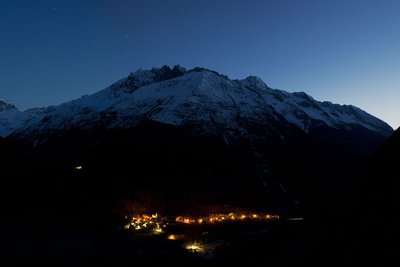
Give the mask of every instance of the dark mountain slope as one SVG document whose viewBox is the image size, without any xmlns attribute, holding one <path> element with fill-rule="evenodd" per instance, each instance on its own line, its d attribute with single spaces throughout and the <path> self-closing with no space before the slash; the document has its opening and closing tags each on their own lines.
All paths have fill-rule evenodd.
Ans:
<svg viewBox="0 0 400 267">
<path fill-rule="evenodd" d="M 399 224 L 400 226 L 400 216 L 398 212 L 400 205 L 400 176 L 398 167 L 400 163 L 400 132 L 398 129 L 389 140 L 383 144 L 373 156 L 366 171 L 357 185 L 360 193 L 360 202 L 356 209 L 357 221 L 362 221 L 361 225 L 355 225 L 357 232 L 361 227 L 361 233 L 357 236 L 354 247 L 357 252 L 355 257 L 355 261 L 373 263 L 383 266 L 392 266 L 399 263 L 398 256 L 400 249 L 398 242 L 400 235 Z"/>
</svg>

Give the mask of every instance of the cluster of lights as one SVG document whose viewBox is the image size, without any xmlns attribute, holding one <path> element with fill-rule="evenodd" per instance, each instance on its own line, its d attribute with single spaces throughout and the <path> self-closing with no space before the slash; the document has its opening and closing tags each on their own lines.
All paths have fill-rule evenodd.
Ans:
<svg viewBox="0 0 400 267">
<path fill-rule="evenodd" d="M 199 253 L 204 251 L 203 247 L 199 243 L 195 242 L 196 243 L 189 243 L 185 245 L 185 248 L 189 251 L 193 253 Z"/>
<path fill-rule="evenodd" d="M 213 224 L 227 222 L 237 221 L 258 220 L 275 220 L 279 219 L 279 215 L 267 214 L 259 214 L 255 213 L 247 214 L 243 213 L 239 214 L 233 213 L 226 214 L 212 214 L 208 216 L 204 217 L 191 217 L 179 216 L 175 218 L 175 223 L 188 224 L 195 224 L 199 225 L 204 224 Z M 124 229 L 128 229 L 137 231 L 148 232 L 152 232 L 156 234 L 163 233 L 165 229 L 171 220 L 169 218 L 160 216 L 156 213 L 151 215 L 138 215 L 131 217 L 129 224 L 124 225 Z M 167 238 L 171 240 L 177 239 L 173 235 L 171 235 Z"/>
<path fill-rule="evenodd" d="M 259 214 L 257 213 L 235 213 L 231 212 L 226 214 L 221 213 L 219 214 L 214 214 L 204 217 L 191 217 L 179 216 L 174 219 L 176 223 L 201 225 L 202 224 L 214 224 L 226 222 L 255 221 L 266 221 L 279 219 L 279 215 L 276 215 L 264 213 Z M 130 218 L 130 222 L 123 227 L 126 229 L 133 230 L 144 233 L 148 233 L 159 234 L 164 233 L 166 238 L 169 240 L 180 240 L 185 239 L 185 236 L 181 234 L 174 234 L 166 232 L 165 229 L 169 223 L 173 221 L 173 218 L 160 216 L 156 213 L 151 215 L 137 215 Z M 197 242 L 187 243 L 184 245 L 185 249 L 192 253 L 202 253 L 207 250 L 207 246 Z M 293 220 L 299 220 L 304 218 L 293 218 Z"/>
<path fill-rule="evenodd" d="M 227 214 L 212 214 L 206 217 L 199 217 L 197 218 L 180 216 L 176 217 L 175 221 L 179 223 L 188 224 L 219 223 L 227 221 L 234 221 L 239 220 L 237 221 L 250 220 L 274 220 L 279 219 L 279 215 L 267 214 L 255 214 L 257 213 L 249 214 L 240 214 L 231 213 Z"/>
<path fill-rule="evenodd" d="M 124 229 L 132 229 L 138 231 L 152 232 L 156 234 L 159 233 L 163 233 L 163 229 L 167 227 L 168 222 L 167 222 L 166 218 L 160 217 L 157 213 L 155 214 L 149 215 L 145 215 L 133 216 L 130 222 L 124 226 Z"/>
</svg>

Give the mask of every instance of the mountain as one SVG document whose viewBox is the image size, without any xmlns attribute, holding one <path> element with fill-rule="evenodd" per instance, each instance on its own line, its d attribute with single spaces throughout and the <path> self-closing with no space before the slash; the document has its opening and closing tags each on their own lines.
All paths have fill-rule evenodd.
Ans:
<svg viewBox="0 0 400 267">
<path fill-rule="evenodd" d="M 382 137 L 388 137 L 393 131 L 389 125 L 356 107 L 347 105 L 341 105 L 317 101 L 305 93 L 290 93 L 269 88 L 260 78 L 251 76 L 243 80 L 232 80 L 225 76 L 206 69 L 198 68 L 187 71 L 178 65 L 172 68 L 165 66 L 159 69 L 155 68 L 148 70 L 139 70 L 98 93 L 65 103 L 46 113 L 41 120 L 31 120 L 21 123 L 21 119 L 15 123 L 13 129 L 18 129 L 16 136 L 40 140 L 40 136 L 47 136 L 49 132 L 75 128 L 89 129 L 94 127 L 109 128 L 128 128 L 137 124 L 145 119 L 182 127 L 188 126 L 196 128 L 195 132 L 199 134 L 217 134 L 222 136 L 228 141 L 254 134 L 249 129 L 249 124 L 262 125 L 268 129 L 271 121 L 279 121 L 293 124 L 310 134 L 315 133 L 324 128 L 339 131 L 349 131 L 359 128 Z"/>
<path fill-rule="evenodd" d="M 1 100 L 0 101 L 0 112 L 1 112 L 14 109 L 17 108 L 14 105 L 8 102 Z"/>
<path fill-rule="evenodd" d="M 12 132 L 14 130 L 20 127 L 21 125 L 21 121 L 19 117 L 20 113 L 16 107 L 12 104 L 11 103 L 0 100 L 0 136 L 6 136 Z"/>
<path fill-rule="evenodd" d="M 305 93 L 290 93 L 270 88 L 259 78 L 252 76 L 242 80 L 233 80 L 214 71 L 201 68 L 186 70 L 178 65 L 172 68 L 165 67 L 148 70 L 139 70 L 103 90 L 60 105 L 42 110 L 16 127 L 6 140 L 17 144 L 24 143 L 37 165 L 55 172 L 45 177 L 60 177 L 62 185 L 59 189 L 94 199 L 109 198 L 110 202 L 125 199 L 136 199 L 144 192 L 161 199 L 156 203 L 166 203 L 164 209 L 178 206 L 194 209 L 190 203 L 243 205 L 262 209 L 267 207 L 287 212 L 316 209 L 335 207 L 335 200 L 347 187 L 351 175 L 363 159 L 392 133 L 392 128 L 382 121 L 355 107 L 316 101 Z M 84 179 L 75 177 L 73 166 L 84 165 Z"/>
<path fill-rule="evenodd" d="M 15 130 L 26 124 L 33 122 L 35 119 L 42 118 L 46 112 L 46 108 L 37 108 L 29 109 L 23 112 L 19 111 L 12 103 L 7 102 L 3 100 L 0 100 L 0 136 L 4 137 L 9 135 Z"/>
</svg>

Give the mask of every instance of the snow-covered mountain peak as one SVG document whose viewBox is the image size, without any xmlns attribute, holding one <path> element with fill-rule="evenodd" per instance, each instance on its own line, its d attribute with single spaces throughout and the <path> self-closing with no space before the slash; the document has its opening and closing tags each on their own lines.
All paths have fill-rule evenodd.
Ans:
<svg viewBox="0 0 400 267">
<path fill-rule="evenodd" d="M 172 69 L 169 66 L 165 65 L 160 68 L 153 68 L 149 70 L 139 69 L 134 72 L 130 73 L 128 77 L 120 80 L 110 86 L 108 91 L 112 91 L 113 96 L 117 96 L 123 93 L 131 93 L 137 89 L 137 88 L 149 85 L 153 83 L 169 80 L 183 75 L 188 71 L 179 65 L 175 65 Z M 98 96 L 103 96 L 105 90 L 98 92 Z"/>
<path fill-rule="evenodd" d="M 176 65 L 171 69 L 169 66 L 165 65 L 163 67 L 159 68 L 153 68 L 149 70 L 146 70 L 140 69 L 132 73 L 128 76 L 128 79 L 132 79 L 133 80 L 142 82 L 144 84 L 148 84 L 154 82 L 159 82 L 175 78 L 183 75 L 187 72 L 186 69 L 178 65 Z"/>
<path fill-rule="evenodd" d="M 292 94 L 297 97 L 303 99 L 307 101 L 315 101 L 315 99 L 309 95 L 304 92 L 293 92 Z"/>
<path fill-rule="evenodd" d="M 0 99 L 0 112 L 13 110 L 17 110 L 16 106 L 13 104 L 7 101 L 3 100 Z"/>
<path fill-rule="evenodd" d="M 185 125 L 194 125 L 206 132 L 220 132 L 224 135 L 240 135 L 248 132 L 249 122 L 257 124 L 261 127 L 268 127 L 270 120 L 279 120 L 283 123 L 292 123 L 307 132 L 322 125 L 337 129 L 350 129 L 356 125 L 360 126 L 385 136 L 390 135 L 393 130 L 389 125 L 356 107 L 344 105 L 333 104 L 329 102 L 320 102 L 303 92 L 292 93 L 270 88 L 259 77 L 250 76 L 242 80 L 232 80 L 226 76 L 214 71 L 199 67 L 187 70 L 177 64 L 172 68 L 165 66 L 148 70 L 138 70 L 107 88 L 92 95 L 88 95 L 42 111 L 30 111 L 29 114 L 46 114 L 46 120 L 37 119 L 27 121 L 17 132 L 27 136 L 56 129 L 81 128 L 88 128 L 98 125 L 108 128 L 120 127 L 129 128 L 144 119 L 180 126 Z"/>
<path fill-rule="evenodd" d="M 267 89 L 268 87 L 260 77 L 256 76 L 248 76 L 248 77 L 242 80 L 239 80 L 239 82 L 243 85 L 247 87 L 254 88 L 263 89 Z"/>
<path fill-rule="evenodd" d="M 23 126 L 29 122 L 33 122 L 36 118 L 41 118 L 46 112 L 52 110 L 49 108 L 34 108 L 21 112 L 14 104 L 1 100 L 0 101 L 0 137 L 5 137 L 7 136 L 17 129 Z"/>
</svg>

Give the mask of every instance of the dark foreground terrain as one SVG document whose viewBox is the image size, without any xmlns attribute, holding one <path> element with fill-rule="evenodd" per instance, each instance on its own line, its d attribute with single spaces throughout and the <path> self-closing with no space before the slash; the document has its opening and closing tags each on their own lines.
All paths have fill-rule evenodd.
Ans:
<svg viewBox="0 0 400 267">
<path fill-rule="evenodd" d="M 235 150 L 209 140 L 197 143 L 190 140 L 190 146 L 185 146 L 185 138 L 164 141 L 160 136 L 152 137 L 153 143 L 126 142 L 123 137 L 107 139 L 99 146 L 87 146 L 87 142 L 80 143 L 75 140 L 94 139 L 86 135 L 54 141 L 51 146 L 27 153 L 23 145 L 2 140 L 1 173 L 2 181 L 0 234 L 1 238 L 0 258 L 4 266 L 20 265 L 31 266 L 122 266 L 144 264 L 151 266 L 217 266 L 250 264 L 256 266 L 353 266 L 372 262 L 380 266 L 388 266 L 396 259 L 397 247 L 390 244 L 398 234 L 396 208 L 398 203 L 396 169 L 399 157 L 398 132 L 371 158 L 361 175 L 343 163 L 339 169 L 331 166 L 348 159 L 344 157 L 331 162 L 338 154 L 326 154 L 326 158 L 308 162 L 318 157 L 315 147 L 305 153 L 302 147 L 285 154 L 274 153 L 275 157 L 281 157 L 273 167 L 275 180 L 284 184 L 291 192 L 283 195 L 272 187 L 266 197 L 258 190 L 260 181 L 251 179 L 255 160 L 246 154 L 246 147 Z M 123 229 L 125 216 L 130 212 L 144 209 L 168 212 L 175 216 L 177 211 L 193 214 L 201 211 L 200 204 L 224 204 L 224 200 L 230 205 L 269 211 L 282 215 L 281 220 L 253 224 L 221 225 L 203 230 L 189 231 L 184 239 L 168 240 L 168 231 L 154 236 Z M 199 242 L 201 249 L 197 252 L 186 249 L 187 243 Z M 290 217 L 304 217 L 304 221 L 290 221 Z M 298 161 L 298 155 L 307 155 Z M 278 147 L 274 152 L 279 152 L 282 147 Z M 301 204 L 295 203 L 300 198 Z"/>
<path fill-rule="evenodd" d="M 199 237 L 192 241 L 190 237 L 184 240 L 168 240 L 166 234 L 151 235 L 147 234 L 138 234 L 131 231 L 116 230 L 100 231 L 86 230 L 64 231 L 54 226 L 49 226 L 54 232 L 38 236 L 33 233 L 29 233 L 29 226 L 19 229 L 18 233 L 14 233 L 10 240 L 6 239 L 7 245 L 2 251 L 2 261 L 8 264 L 26 265 L 87 266 L 122 266 L 142 264 L 150 266 L 219 266 L 249 264 L 256 266 L 288 266 L 302 264 L 322 264 L 326 266 L 332 266 L 343 261 L 335 255 L 343 255 L 342 249 L 335 248 L 329 243 L 336 243 L 336 238 L 333 234 L 331 240 L 320 240 L 315 237 L 315 229 L 311 229 L 305 222 L 291 221 L 260 224 L 219 226 L 214 229 L 208 229 L 207 234 Z M 191 251 L 184 247 L 196 241 L 200 246 L 200 251 Z M 325 262 L 327 258 L 331 258 L 329 262 Z"/>
</svg>

